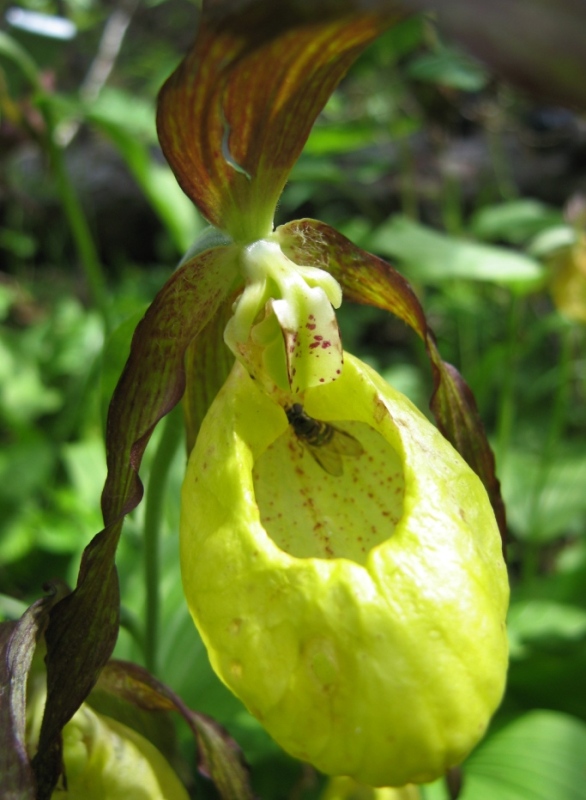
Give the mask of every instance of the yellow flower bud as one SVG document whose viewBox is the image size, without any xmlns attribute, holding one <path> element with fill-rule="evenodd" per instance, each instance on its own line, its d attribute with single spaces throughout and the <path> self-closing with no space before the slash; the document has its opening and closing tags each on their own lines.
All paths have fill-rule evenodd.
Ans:
<svg viewBox="0 0 586 800">
<path fill-rule="evenodd" d="M 340 379 L 306 392 L 302 404 L 283 408 L 263 392 L 238 363 L 210 409 L 189 462 L 182 495 L 181 560 L 186 598 L 217 674 L 285 750 L 330 775 L 347 775 L 371 786 L 400 786 L 431 781 L 462 760 L 482 736 L 503 694 L 507 663 L 506 618 L 508 583 L 495 519 L 482 483 L 453 448 L 405 397 L 392 388 L 373 370 L 347 354 Z"/>
<path fill-rule="evenodd" d="M 131 797 L 140 797 L 146 800 L 187 800 L 188 796 L 186 789 L 159 750 L 148 740 L 132 729 L 113 719 L 96 713 L 84 704 L 64 729 L 64 756 L 67 779 L 67 792 L 58 791 L 53 794 L 55 799 L 65 797 L 69 800 L 127 800 Z"/>
<path fill-rule="evenodd" d="M 162 754 L 151 742 L 134 730 L 112 718 L 97 713 L 87 704 L 83 704 L 63 730 L 63 755 L 65 768 L 66 788 L 62 784 L 52 793 L 53 800 L 148 800 L 188 800 L 188 793 L 176 774 Z M 38 738 L 44 703 L 45 691 L 34 692 L 29 711 L 29 741 L 33 749 Z"/>
<path fill-rule="evenodd" d="M 580 234 L 572 247 L 566 249 L 552 257 L 553 274 L 551 282 L 551 289 L 554 302 L 556 306 L 566 317 L 577 322 L 586 323 L 586 234 Z"/>
</svg>

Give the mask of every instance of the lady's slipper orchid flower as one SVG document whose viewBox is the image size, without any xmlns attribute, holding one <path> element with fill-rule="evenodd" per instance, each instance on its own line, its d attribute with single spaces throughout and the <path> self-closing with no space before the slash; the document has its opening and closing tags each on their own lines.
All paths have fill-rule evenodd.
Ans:
<svg viewBox="0 0 586 800">
<path fill-rule="evenodd" d="M 462 760 L 482 736 L 503 692 L 507 660 L 505 618 L 509 591 L 498 530 L 490 504 L 479 479 L 435 428 L 402 395 L 390 387 L 370 368 L 348 355 L 339 380 L 306 391 L 303 404 L 307 414 L 330 425 L 337 436 L 351 436 L 361 444 L 362 454 L 342 455 L 343 473 L 335 476 L 307 450 L 281 406 L 263 392 L 238 364 L 208 412 L 189 463 L 182 496 L 181 557 L 184 584 L 189 606 L 219 676 L 288 752 L 331 775 L 349 775 L 364 783 L 382 786 L 431 781 Z"/>
<path fill-rule="evenodd" d="M 52 607 L 47 628 L 47 702 L 34 769 L 39 786 L 53 787 L 60 768 L 59 734 L 92 689 L 115 644 L 118 625 L 119 595 L 114 557 L 124 518 L 143 497 L 137 469 L 156 423 L 183 398 L 190 447 L 197 437 L 182 494 L 182 570 L 188 601 L 218 674 L 287 750 L 326 771 L 378 785 L 430 780 L 461 760 L 481 736 L 502 694 L 507 661 L 504 631 L 507 585 L 495 518 L 476 472 L 486 487 L 503 530 L 504 515 L 494 463 L 471 393 L 454 368 L 442 361 L 418 301 L 399 274 L 322 223 L 306 220 L 272 229 L 277 200 L 314 121 L 344 73 L 365 47 L 406 13 L 396 0 L 280 0 L 205 0 L 194 47 L 162 89 L 157 109 L 160 144 L 183 189 L 216 231 L 199 242 L 157 295 L 135 332 L 128 360 L 110 404 L 107 433 L 108 476 L 101 500 L 105 526 L 85 550 L 76 589 Z M 343 291 L 345 298 L 386 308 L 409 324 L 425 343 L 435 380 L 431 406 L 442 431 L 466 460 L 401 396 L 364 365 L 343 354 L 334 312 Z M 252 797 L 240 779 L 238 797 Z"/>
</svg>

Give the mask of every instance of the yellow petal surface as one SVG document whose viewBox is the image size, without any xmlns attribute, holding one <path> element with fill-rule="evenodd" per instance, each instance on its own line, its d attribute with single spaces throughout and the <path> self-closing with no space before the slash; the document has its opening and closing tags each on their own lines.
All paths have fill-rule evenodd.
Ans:
<svg viewBox="0 0 586 800">
<path fill-rule="evenodd" d="M 419 411 L 368 367 L 346 353 L 343 373 L 336 382 L 305 392 L 304 412 L 359 442 L 359 454 L 340 447 L 341 471 L 322 458 L 332 443 L 312 446 L 290 426 L 285 410 L 264 394 L 238 364 L 210 409 L 189 462 L 182 495 L 181 560 L 186 599 L 217 673 L 286 751 L 331 775 L 347 775 L 372 786 L 400 786 L 431 781 L 462 760 L 482 736 L 503 694 L 507 663 L 505 618 L 508 601 L 508 585 L 495 518 L 480 480 Z"/>
</svg>

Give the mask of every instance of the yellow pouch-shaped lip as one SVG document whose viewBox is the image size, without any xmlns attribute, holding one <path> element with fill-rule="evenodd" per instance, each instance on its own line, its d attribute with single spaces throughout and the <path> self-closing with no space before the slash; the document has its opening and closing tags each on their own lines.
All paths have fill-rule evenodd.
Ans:
<svg viewBox="0 0 586 800">
<path fill-rule="evenodd" d="M 284 749 L 329 774 L 349 775 L 372 786 L 395 786 L 432 780 L 463 759 L 481 737 L 503 694 L 507 662 L 505 618 L 509 591 L 497 525 L 482 483 L 451 446 L 412 404 L 364 364 L 346 354 L 343 374 L 336 382 L 305 392 L 304 411 L 360 441 L 361 455 L 342 455 L 343 474 L 331 475 L 290 426 L 284 410 L 260 390 L 238 363 L 210 409 L 189 462 L 182 495 L 181 564 L 187 601 L 217 673 Z"/>
</svg>

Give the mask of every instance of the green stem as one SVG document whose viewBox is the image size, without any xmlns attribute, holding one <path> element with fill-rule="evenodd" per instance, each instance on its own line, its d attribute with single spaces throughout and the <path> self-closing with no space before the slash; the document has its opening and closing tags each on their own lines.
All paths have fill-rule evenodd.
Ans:
<svg viewBox="0 0 586 800">
<path fill-rule="evenodd" d="M 513 180 L 505 152 L 502 139 L 501 131 L 492 129 L 489 126 L 487 141 L 497 186 L 500 194 L 503 200 L 511 200 L 518 196 L 517 189 Z"/>
<path fill-rule="evenodd" d="M 95 305 L 102 312 L 106 333 L 110 330 L 109 310 L 106 283 L 99 258 L 88 223 L 67 171 L 62 148 L 56 139 L 56 127 L 51 97 L 45 92 L 37 65 L 24 49 L 10 37 L 0 31 L 0 52 L 14 62 L 22 71 L 35 91 L 37 105 L 43 116 L 46 126 L 46 142 L 51 159 L 58 192 Z"/>
<path fill-rule="evenodd" d="M 181 439 L 183 430 L 181 410 L 176 408 L 164 421 L 162 432 L 151 466 L 146 497 L 144 532 L 144 561 L 146 598 L 145 621 L 145 665 L 150 672 L 157 674 L 157 668 L 160 600 L 160 545 L 161 525 L 164 508 L 164 500 L 171 465 Z"/>
<path fill-rule="evenodd" d="M 529 538 L 527 542 L 527 552 L 523 562 L 523 577 L 525 581 L 530 580 L 537 574 L 539 563 L 539 545 L 542 531 L 541 522 L 543 518 L 542 507 L 543 495 L 549 477 L 557 446 L 563 434 L 566 425 L 569 400 L 569 392 L 572 361 L 572 327 L 566 323 L 560 334 L 560 355 L 558 367 L 558 375 L 549 426 L 546 438 L 540 455 L 536 478 L 531 493 L 529 512 Z"/>
<path fill-rule="evenodd" d="M 506 352 L 502 368 L 503 382 L 499 401 L 496 446 L 497 462 L 501 470 L 510 446 L 515 410 L 515 384 L 516 370 L 519 352 L 519 332 L 521 323 L 523 306 L 522 299 L 514 296 L 511 301 L 508 318 Z"/>
<path fill-rule="evenodd" d="M 400 178 L 400 192 L 402 213 L 411 219 L 416 220 L 419 218 L 419 213 L 416 186 L 416 179 L 412 152 L 408 141 L 406 137 L 399 137 L 398 141 Z"/>
<path fill-rule="evenodd" d="M 94 303 L 103 317 L 106 334 L 111 330 L 110 313 L 106 283 L 101 263 L 88 222 L 68 173 L 62 148 L 56 140 L 52 111 L 47 102 L 40 103 L 47 126 L 47 141 L 58 193 L 89 288 Z"/>
</svg>

